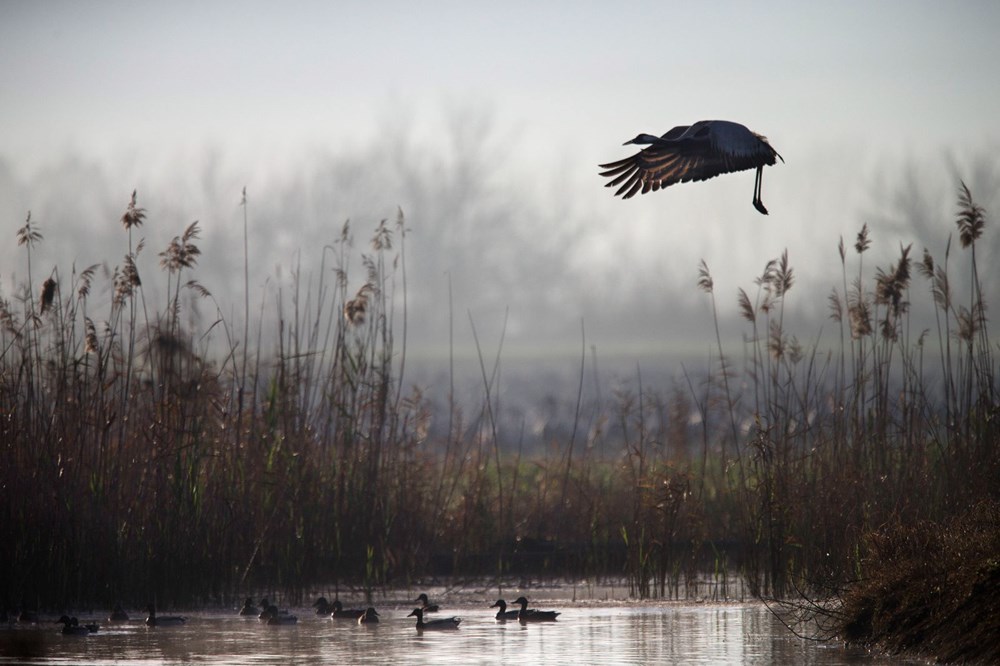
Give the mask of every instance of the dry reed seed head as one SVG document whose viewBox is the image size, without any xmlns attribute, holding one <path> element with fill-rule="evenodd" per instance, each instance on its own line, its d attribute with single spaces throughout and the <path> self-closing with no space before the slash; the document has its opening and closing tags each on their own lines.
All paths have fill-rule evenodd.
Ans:
<svg viewBox="0 0 1000 666">
<path fill-rule="evenodd" d="M 788 357 L 793 365 L 797 365 L 804 358 L 805 354 L 804 348 L 796 336 L 793 336 L 787 346 L 788 348 Z"/>
<path fill-rule="evenodd" d="M 132 255 L 125 255 L 124 268 L 115 267 L 112 279 L 115 289 L 114 298 L 114 302 L 120 305 L 134 294 L 135 288 L 141 285 L 137 269 Z"/>
<path fill-rule="evenodd" d="M 366 269 L 367 277 L 367 284 L 372 285 L 376 284 L 378 281 L 378 272 L 379 274 L 378 266 L 373 258 L 364 254 L 362 257 L 362 263 Z"/>
<path fill-rule="evenodd" d="M 99 264 L 93 264 L 80 273 L 79 284 L 77 291 L 77 295 L 80 300 L 86 299 L 89 295 L 94 273 L 99 266 Z"/>
<path fill-rule="evenodd" d="M 772 273 L 772 278 L 775 290 L 777 296 L 781 297 L 790 289 L 794 281 L 793 274 L 793 270 L 789 265 L 787 249 L 783 251 L 777 269 Z"/>
<path fill-rule="evenodd" d="M 699 270 L 698 287 L 707 293 L 712 293 L 714 288 L 714 282 L 706 262 L 702 259 L 699 266 Z"/>
<path fill-rule="evenodd" d="M 851 304 L 848 310 L 850 320 L 852 339 L 860 339 L 871 334 L 872 331 L 870 307 L 867 301 L 861 300 Z"/>
<path fill-rule="evenodd" d="M 888 341 L 895 342 L 898 338 L 898 332 L 896 323 L 897 319 L 888 311 L 880 323 L 880 331 L 882 338 Z"/>
<path fill-rule="evenodd" d="M 922 261 L 918 265 L 918 269 L 923 276 L 928 279 L 932 279 L 935 272 L 935 266 L 933 258 L 928 249 L 924 247 Z"/>
<path fill-rule="evenodd" d="M 902 285 L 904 289 L 908 287 L 911 275 L 911 262 L 909 255 L 912 245 L 912 243 L 903 248 L 901 245 L 901 255 L 894 272 L 896 280 Z"/>
<path fill-rule="evenodd" d="M 985 210 L 973 201 L 971 192 L 964 182 L 960 181 L 959 200 L 959 214 L 956 221 L 960 234 L 960 239 L 963 249 L 971 246 L 981 237 L 985 224 Z"/>
<path fill-rule="evenodd" d="M 99 342 L 94 323 L 89 317 L 85 317 L 85 349 L 87 353 L 99 353 Z"/>
<path fill-rule="evenodd" d="M 161 267 L 172 273 L 176 272 L 183 268 L 192 268 L 197 262 L 197 258 L 200 254 L 200 249 L 190 241 L 199 237 L 200 231 L 198 227 L 198 221 L 194 221 L 185 231 L 182 236 L 175 236 L 165 250 L 159 254 Z"/>
<path fill-rule="evenodd" d="M 776 320 L 771 320 L 769 330 L 769 339 L 768 344 L 769 350 L 775 359 L 780 359 L 784 357 L 787 341 L 782 330 L 781 324 Z"/>
<path fill-rule="evenodd" d="M 910 275 L 910 260 L 908 255 L 912 245 L 901 249 L 901 256 L 896 265 L 887 273 L 878 268 L 876 278 L 876 303 L 890 305 L 895 315 L 907 311 L 907 302 L 902 299 L 909 285 Z"/>
<path fill-rule="evenodd" d="M 375 252 L 392 249 L 392 233 L 390 228 L 388 227 L 386 219 L 382 219 L 376 229 L 375 234 L 372 240 L 372 247 Z"/>
<path fill-rule="evenodd" d="M 751 323 L 755 322 L 756 318 L 753 306 L 747 294 L 742 288 L 738 288 L 738 306 L 742 317 L 746 320 Z"/>
<path fill-rule="evenodd" d="M 838 253 L 841 259 L 841 262 L 844 263 L 846 259 L 846 252 L 844 243 L 843 236 L 840 236 L 838 243 Z"/>
<path fill-rule="evenodd" d="M 141 282 L 136 264 L 135 263 L 133 255 L 126 255 L 124 263 L 123 274 L 124 279 L 128 281 L 129 286 L 133 288 L 141 286 Z"/>
<path fill-rule="evenodd" d="M 936 268 L 932 289 L 934 301 L 938 306 L 944 310 L 950 310 L 951 300 L 949 279 L 945 270 L 940 266 Z"/>
<path fill-rule="evenodd" d="M 145 218 L 145 209 L 137 206 L 137 190 L 133 190 L 130 201 L 126 209 L 121 218 L 121 222 L 126 230 L 136 227 L 141 226 Z"/>
<path fill-rule="evenodd" d="M 839 322 L 843 322 L 843 304 L 836 288 L 833 288 L 828 298 L 830 313 L 829 317 L 835 321 Z"/>
<path fill-rule="evenodd" d="M 17 234 L 18 246 L 27 245 L 30 247 L 43 239 L 42 235 L 37 229 L 37 224 L 32 222 L 30 209 L 27 214 L 25 225 L 18 229 Z"/>
<path fill-rule="evenodd" d="M 211 292 L 199 282 L 196 280 L 190 280 L 184 285 L 186 289 L 194 291 L 200 298 L 211 298 Z"/>
<path fill-rule="evenodd" d="M 50 308 L 53 302 L 56 290 L 57 284 L 53 278 L 49 277 L 43 282 L 40 298 L 40 309 L 43 314 Z"/>
<path fill-rule="evenodd" d="M 971 345 L 979 329 L 978 317 L 964 307 L 960 307 L 957 316 L 957 328 L 954 336 L 959 340 Z"/>
<path fill-rule="evenodd" d="M 855 249 L 858 254 L 864 253 L 871 245 L 867 223 L 864 223 L 860 232 L 858 233 L 855 245 Z"/>
<path fill-rule="evenodd" d="M 346 321 L 352 325 L 359 326 L 365 322 L 368 310 L 370 293 L 374 292 L 374 287 L 369 283 L 365 283 L 359 290 L 354 298 L 346 302 L 344 308 L 344 314 Z"/>
<path fill-rule="evenodd" d="M 763 271 L 760 276 L 756 277 L 754 280 L 755 285 L 769 288 L 769 285 L 773 282 L 778 260 L 772 259 L 767 262 Z"/>
</svg>

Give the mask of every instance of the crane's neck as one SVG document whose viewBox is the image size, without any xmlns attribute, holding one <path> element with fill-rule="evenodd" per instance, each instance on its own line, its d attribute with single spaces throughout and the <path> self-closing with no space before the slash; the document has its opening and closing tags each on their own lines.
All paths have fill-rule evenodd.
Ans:
<svg viewBox="0 0 1000 666">
<path fill-rule="evenodd" d="M 660 141 L 660 137 L 644 133 L 638 135 L 634 138 L 624 143 L 623 145 L 637 144 L 638 145 L 648 145 Z"/>
</svg>

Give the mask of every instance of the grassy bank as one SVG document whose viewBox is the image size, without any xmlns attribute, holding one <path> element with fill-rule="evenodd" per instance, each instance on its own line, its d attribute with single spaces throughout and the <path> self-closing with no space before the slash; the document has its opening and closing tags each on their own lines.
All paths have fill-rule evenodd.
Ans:
<svg viewBox="0 0 1000 666">
<path fill-rule="evenodd" d="M 4 571 L 0 604 L 50 607 L 85 603 L 227 601 L 259 588 L 301 597 L 312 585 L 347 582 L 373 588 L 433 574 L 625 576 L 635 596 L 675 596 L 704 571 L 739 572 L 754 594 L 782 596 L 797 590 L 821 591 L 859 577 L 868 565 L 861 547 L 870 532 L 892 520 L 905 524 L 945 518 L 997 492 L 1000 464 L 995 362 L 975 253 L 986 219 L 963 185 L 956 223 L 970 290 L 960 303 L 953 291 L 953 250 L 915 260 L 906 245 L 893 265 L 868 269 L 862 261 L 873 240 L 865 226 L 852 246 L 838 245 L 843 268 L 830 295 L 830 315 L 839 328 L 839 348 L 807 348 L 784 324 L 796 278 L 787 254 L 767 264 L 751 291 L 737 294 L 746 329 L 744 348 L 734 355 L 723 344 L 717 320 L 708 322 L 718 342 L 717 372 L 665 386 L 634 385 L 591 414 L 578 402 L 576 421 L 537 455 L 500 443 L 495 379 L 503 360 L 481 357 L 482 393 L 476 409 L 454 399 L 436 411 L 418 387 L 406 387 L 406 221 L 382 222 L 364 249 L 355 246 L 350 226 L 318 253 L 319 277 L 306 280 L 300 267 L 269 296 L 251 293 L 247 277 L 241 314 L 229 315 L 197 277 L 199 225 L 191 224 L 154 258 L 138 236 L 147 216 L 134 195 L 121 216 L 123 261 L 103 277 L 99 265 L 37 274 L 45 238 L 29 216 L 17 233 L 28 280 L 0 303 L 0 446 L 0 563 Z M 937 330 L 911 335 L 910 301 L 928 299 L 936 314 Z M 715 282 L 703 263 L 698 283 L 715 306 Z M 162 273 L 160 293 L 148 291 L 152 272 Z"/>
<path fill-rule="evenodd" d="M 1000 659 L 1000 623 L 996 620 L 1000 605 L 1000 502 L 987 501 L 944 523 L 919 522 L 907 525 L 895 524 L 866 535 L 861 547 L 864 576 L 846 589 L 836 616 L 838 634 L 850 642 L 868 645 L 894 653 L 906 653 L 930 656 L 941 662 L 997 663 Z"/>
</svg>

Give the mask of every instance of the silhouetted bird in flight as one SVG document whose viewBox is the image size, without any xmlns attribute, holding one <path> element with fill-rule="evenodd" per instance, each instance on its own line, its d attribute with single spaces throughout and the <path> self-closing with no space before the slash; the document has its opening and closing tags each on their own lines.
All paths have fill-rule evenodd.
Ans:
<svg viewBox="0 0 1000 666">
<path fill-rule="evenodd" d="M 756 168 L 753 205 L 762 214 L 769 214 L 761 199 L 762 167 L 776 164 L 776 158 L 784 160 L 762 135 L 753 132 L 742 124 L 721 120 L 696 121 L 692 126 L 678 126 L 659 137 L 647 134 L 640 134 L 622 145 L 643 145 L 647 146 L 631 157 L 601 165 L 601 175 L 613 179 L 605 186 L 620 188 L 614 193 L 627 199 L 638 193 L 644 194 L 681 182 L 706 180 L 722 174 Z"/>
</svg>

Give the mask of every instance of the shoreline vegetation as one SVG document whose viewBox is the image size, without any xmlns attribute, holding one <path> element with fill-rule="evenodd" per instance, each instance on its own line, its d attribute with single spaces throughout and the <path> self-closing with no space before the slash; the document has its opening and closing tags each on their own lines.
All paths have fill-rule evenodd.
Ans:
<svg viewBox="0 0 1000 666">
<path fill-rule="evenodd" d="M 230 316 L 197 278 L 199 223 L 191 223 L 152 261 L 139 233 L 147 217 L 134 192 L 122 215 L 124 260 L 102 278 L 101 264 L 40 274 L 45 239 L 30 214 L 16 234 L 28 280 L 0 300 L 0 563 L 5 571 L 0 605 L 45 608 L 73 605 L 232 603 L 250 590 L 272 589 L 299 600 L 316 584 L 355 584 L 368 591 L 432 576 L 620 577 L 637 598 L 680 598 L 709 571 L 722 586 L 733 571 L 750 595 L 798 600 L 839 637 L 896 651 L 939 649 L 931 625 L 972 637 L 996 634 L 995 608 L 961 624 L 935 613 L 946 608 L 987 608 L 910 589 L 945 578 L 948 591 L 996 595 L 1000 420 L 995 342 L 991 341 L 975 248 L 986 227 L 985 213 L 962 183 L 955 222 L 964 260 L 956 263 L 950 235 L 943 257 L 901 245 L 899 259 L 885 268 L 864 265 L 872 239 L 865 224 L 852 246 L 837 244 L 842 267 L 828 299 L 840 346 L 810 350 L 783 323 L 795 277 L 787 253 L 768 263 L 750 293 L 739 289 L 737 306 L 746 326 L 743 348 L 734 354 L 722 344 L 711 270 L 702 262 L 697 282 L 712 304 L 716 372 L 668 387 L 637 386 L 619 391 L 598 413 L 585 413 L 578 395 L 575 422 L 540 454 L 501 444 L 496 408 L 502 355 L 479 354 L 483 393 L 478 411 L 455 399 L 452 373 L 449 405 L 435 411 L 419 387 L 405 386 L 407 299 L 404 216 L 380 223 L 365 250 L 356 249 L 349 223 L 321 253 L 318 279 L 306 280 L 298 267 L 271 299 L 251 293 L 245 270 L 242 312 Z M 910 299 L 931 299 L 936 327 L 916 334 L 911 330 Z M 994 522 L 979 537 L 994 553 L 979 561 L 976 548 L 952 548 L 988 517 Z M 144 274 L 160 269 L 166 278 L 163 292 L 144 289 Z M 955 645 L 939 654 L 960 659 L 972 654 Z M 352 262 L 359 262 L 366 278 L 356 284 Z M 974 574 L 964 589 L 951 579 Z"/>
</svg>

